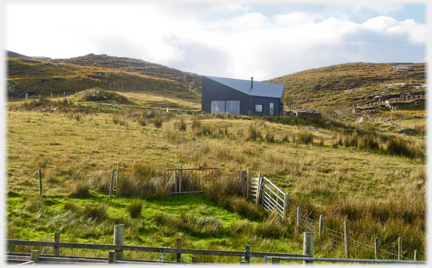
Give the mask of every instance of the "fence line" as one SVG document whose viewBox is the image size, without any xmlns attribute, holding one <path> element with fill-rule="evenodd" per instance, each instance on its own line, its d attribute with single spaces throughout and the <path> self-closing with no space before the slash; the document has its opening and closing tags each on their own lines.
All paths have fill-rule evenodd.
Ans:
<svg viewBox="0 0 432 268">
<path fill-rule="evenodd" d="M 346 253 L 347 254 L 349 250 L 349 241 L 352 240 L 352 244 L 358 248 L 361 248 L 366 250 L 375 252 L 376 256 L 381 252 L 388 254 L 388 256 L 394 256 L 400 259 L 408 260 L 408 258 L 404 257 L 401 250 L 402 244 L 398 245 L 398 254 L 391 253 L 381 249 L 377 245 L 373 246 L 357 241 L 349 234 L 347 230 L 343 233 L 324 226 L 322 226 L 322 214 L 320 217 L 320 223 L 307 216 L 302 214 L 298 207 L 297 222 L 297 228 L 301 227 L 309 231 L 314 231 L 318 226 L 320 235 L 320 237 L 323 229 L 328 233 L 327 239 L 335 243 L 344 245 Z M 257 187 L 262 189 L 262 192 L 257 191 L 256 200 L 260 199 L 260 193 L 262 197 L 261 204 L 266 210 L 272 211 L 280 215 L 283 219 L 287 217 L 288 213 L 286 208 L 289 202 L 284 199 L 289 195 L 283 192 L 267 178 L 263 177 L 261 184 Z M 279 195 L 284 196 L 283 200 Z M 290 217 L 294 212 L 291 212 Z M 375 251 L 379 250 L 379 252 Z"/>
<path fill-rule="evenodd" d="M 7 245 L 19 245 L 45 247 L 52 247 L 54 250 L 54 255 L 49 255 L 55 257 L 60 257 L 60 249 L 63 248 L 84 249 L 103 250 L 110 250 L 108 263 L 113 263 L 117 260 L 123 260 L 123 251 L 148 252 L 162 253 L 162 263 L 163 261 L 163 254 L 167 253 L 176 254 L 176 262 L 181 264 L 182 260 L 181 255 L 183 254 L 204 255 L 223 256 L 242 257 L 249 264 L 251 257 L 258 258 L 263 258 L 268 255 L 280 257 L 313 257 L 313 254 L 297 254 L 281 253 L 259 252 L 253 252 L 248 244 L 243 251 L 216 250 L 198 249 L 186 249 L 181 246 L 182 239 L 177 237 L 177 248 L 172 248 L 164 247 L 162 252 L 162 247 L 124 246 L 124 224 L 114 226 L 114 245 L 98 244 L 74 243 L 60 242 L 60 233 L 55 233 L 55 242 L 40 241 L 18 240 L 6 239 Z M 35 262 L 40 262 L 41 260 L 38 250 L 31 250 L 31 260 Z M 88 261 L 95 258 L 89 257 Z M 304 247 L 309 246 L 304 243 Z M 197 262 L 196 256 L 194 261 Z M 134 260 L 137 261 L 143 261 L 141 260 Z"/>
</svg>

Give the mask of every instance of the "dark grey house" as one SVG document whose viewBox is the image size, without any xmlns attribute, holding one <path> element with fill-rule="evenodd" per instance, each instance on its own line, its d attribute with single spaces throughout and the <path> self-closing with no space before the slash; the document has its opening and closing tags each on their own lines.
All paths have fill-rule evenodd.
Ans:
<svg viewBox="0 0 432 268">
<path fill-rule="evenodd" d="M 283 114 L 283 106 L 284 84 L 264 82 L 259 82 L 251 80 L 243 80 L 206 76 L 202 76 L 202 111 L 208 113 L 224 113 L 234 115 L 238 114 L 258 116 L 259 115 L 267 116 L 272 115 L 276 116 Z"/>
</svg>

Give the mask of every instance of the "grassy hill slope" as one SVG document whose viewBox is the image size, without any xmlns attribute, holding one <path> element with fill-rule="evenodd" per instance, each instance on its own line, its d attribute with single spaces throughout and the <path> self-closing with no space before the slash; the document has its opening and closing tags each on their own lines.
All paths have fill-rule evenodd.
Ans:
<svg viewBox="0 0 432 268">
<path fill-rule="evenodd" d="M 52 60 L 52 62 L 73 64 L 81 66 L 98 67 L 107 69 L 120 70 L 125 72 L 141 74 L 147 75 L 153 77 L 168 79 L 181 83 L 184 88 L 188 87 L 190 82 L 195 82 L 196 86 L 201 85 L 202 81 L 201 76 L 196 74 L 184 72 L 179 70 L 158 64 L 152 63 L 138 59 L 123 57 L 108 56 L 104 54 L 100 55 L 90 54 L 89 55 L 67 59 L 58 59 Z"/>
<path fill-rule="evenodd" d="M 53 96 L 64 93 L 68 94 L 94 87 L 98 87 L 106 89 L 129 90 L 152 91 L 153 94 L 166 95 L 170 92 L 181 93 L 188 93 L 188 90 L 184 89 L 180 82 L 169 79 L 153 77 L 147 75 L 97 67 L 82 66 L 65 63 L 57 63 L 34 59 L 26 57 L 11 57 L 7 59 L 8 69 L 7 87 L 9 97 L 23 98 L 27 92 L 31 96 L 37 96 L 40 94 L 44 97 L 49 97 L 53 92 Z"/>
<path fill-rule="evenodd" d="M 380 95 L 382 99 L 387 99 L 405 93 L 425 92 L 425 88 L 421 87 L 425 83 L 426 67 L 424 63 L 408 63 L 413 67 L 405 71 L 396 71 L 391 68 L 399 63 L 348 63 L 308 70 L 268 80 L 270 82 L 281 83 L 285 84 L 285 94 L 293 97 L 295 101 L 295 106 L 299 106 L 311 109 L 327 106 L 332 106 L 351 107 L 357 104 L 369 103 L 375 96 Z M 404 83 L 404 85 L 395 85 L 398 83 Z"/>
</svg>

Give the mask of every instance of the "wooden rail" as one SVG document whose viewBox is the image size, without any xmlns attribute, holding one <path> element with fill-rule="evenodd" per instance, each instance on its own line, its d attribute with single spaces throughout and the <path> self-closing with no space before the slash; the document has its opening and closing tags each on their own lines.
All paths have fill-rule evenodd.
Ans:
<svg viewBox="0 0 432 268">
<path fill-rule="evenodd" d="M 50 247 L 67 248 L 84 249 L 107 250 L 137 251 L 140 252 L 155 252 L 160 253 L 161 247 L 128 246 L 123 245 L 123 246 L 100 244 L 73 243 L 57 242 L 38 241 L 24 240 L 13 240 L 7 239 L 7 245 L 20 245 L 33 246 Z M 246 253 L 243 251 L 212 250 L 201 249 L 168 248 L 163 248 L 165 253 L 189 254 L 198 255 L 230 256 L 244 257 Z M 277 253 L 255 252 L 251 252 L 251 257 L 256 257 L 263 258 L 266 256 L 293 257 L 304 257 L 310 255 L 296 254 Z"/>
</svg>

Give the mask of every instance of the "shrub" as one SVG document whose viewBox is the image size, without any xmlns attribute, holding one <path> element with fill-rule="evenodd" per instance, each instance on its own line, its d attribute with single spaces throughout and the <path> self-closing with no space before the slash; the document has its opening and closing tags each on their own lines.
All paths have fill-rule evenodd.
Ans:
<svg viewBox="0 0 432 268">
<path fill-rule="evenodd" d="M 134 199 L 127 207 L 127 209 L 132 219 L 133 218 L 137 218 L 141 215 L 142 207 L 142 202 L 138 199 Z"/>
</svg>

